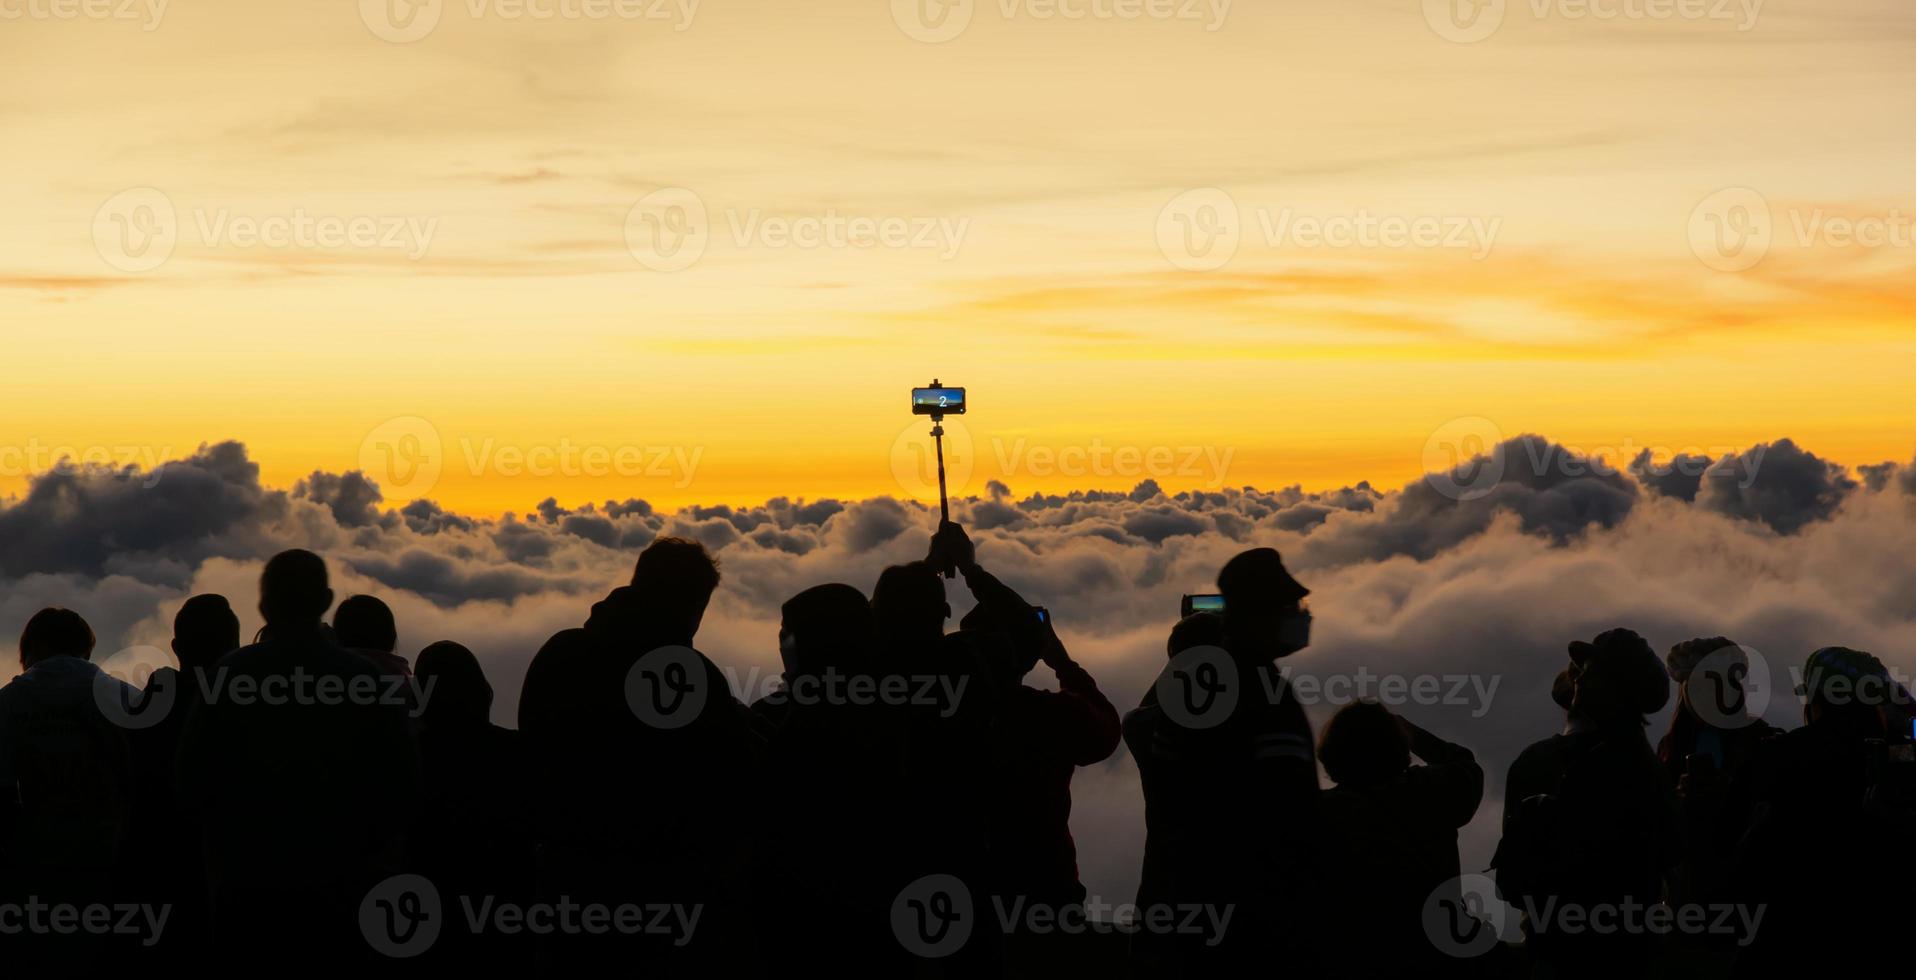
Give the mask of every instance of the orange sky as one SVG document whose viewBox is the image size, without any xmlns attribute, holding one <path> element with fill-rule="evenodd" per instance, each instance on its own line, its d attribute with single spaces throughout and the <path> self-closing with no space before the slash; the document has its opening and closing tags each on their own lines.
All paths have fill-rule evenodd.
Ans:
<svg viewBox="0 0 1916 980">
<path fill-rule="evenodd" d="M 421 494 L 479 513 L 632 495 L 668 504 L 928 491 L 914 464 L 927 427 L 906 413 L 906 389 L 936 376 L 971 388 L 975 410 L 954 433 L 956 490 L 1001 478 L 1017 493 L 1091 487 L 1400 483 L 1421 472 L 1434 432 L 1528 430 L 1596 452 L 1720 452 L 1782 435 L 1850 464 L 1910 457 L 1916 204 L 1906 174 L 1916 130 L 1916 10 L 1897 0 L 1775 0 L 1727 5 L 1730 20 L 1577 17 L 1574 3 L 1491 4 L 1491 34 L 1468 44 L 1442 3 L 1201 4 L 1045 3 L 588 3 L 566 0 L 290 4 L 179 0 L 134 8 L 145 20 L 64 19 L 26 1 L 0 7 L 1 97 L 0 319 L 10 366 L 0 427 L 0 492 L 63 446 L 124 462 L 181 454 L 204 440 L 243 439 L 274 485 L 316 469 L 368 468 L 395 503 Z"/>
</svg>

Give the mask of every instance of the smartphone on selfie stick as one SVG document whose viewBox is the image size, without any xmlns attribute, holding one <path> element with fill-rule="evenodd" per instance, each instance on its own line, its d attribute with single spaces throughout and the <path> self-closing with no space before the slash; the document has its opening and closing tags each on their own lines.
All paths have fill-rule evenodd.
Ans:
<svg viewBox="0 0 1916 980">
<path fill-rule="evenodd" d="M 934 438 L 940 496 L 941 528 L 949 519 L 945 466 L 942 455 L 943 417 L 948 414 L 961 415 L 966 413 L 966 396 L 964 387 L 944 387 L 936 377 L 929 387 L 913 388 L 911 398 L 913 415 L 928 415 L 934 424 L 931 433 Z M 955 578 L 955 568 L 947 567 L 944 574 L 948 578 Z"/>
</svg>

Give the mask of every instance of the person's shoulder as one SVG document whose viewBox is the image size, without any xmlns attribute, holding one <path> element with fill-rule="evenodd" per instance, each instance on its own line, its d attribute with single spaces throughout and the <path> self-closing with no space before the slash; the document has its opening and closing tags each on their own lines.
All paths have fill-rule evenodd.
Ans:
<svg viewBox="0 0 1916 980">
<path fill-rule="evenodd" d="M 224 655 L 216 662 L 215 667 L 238 671 L 244 671 L 254 668 L 272 655 L 274 651 L 274 643 L 269 640 L 262 640 L 241 647 Z"/>
<path fill-rule="evenodd" d="M 1124 714 L 1121 720 L 1121 728 L 1128 743 L 1136 736 L 1146 735 L 1159 724 L 1163 716 L 1162 708 L 1154 703 L 1147 703 Z"/>
<path fill-rule="evenodd" d="M 532 659 L 535 663 L 543 659 L 549 663 L 562 661 L 571 657 L 586 649 L 590 642 L 591 634 L 584 627 L 570 627 L 556 632 L 543 643 Z"/>
<path fill-rule="evenodd" d="M 1526 768 L 1546 763 L 1554 763 L 1562 757 L 1569 747 L 1573 736 L 1562 733 L 1557 733 L 1531 743 L 1518 753 L 1511 765 L 1512 770 L 1522 766 Z"/>
</svg>

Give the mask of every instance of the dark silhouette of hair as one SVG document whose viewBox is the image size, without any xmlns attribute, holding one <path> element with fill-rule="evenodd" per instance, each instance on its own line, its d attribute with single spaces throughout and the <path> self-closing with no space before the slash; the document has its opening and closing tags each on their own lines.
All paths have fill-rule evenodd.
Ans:
<svg viewBox="0 0 1916 980">
<path fill-rule="evenodd" d="M 172 649 L 183 668 L 206 668 L 240 646 L 240 622 L 225 596 L 207 593 L 193 596 L 183 603 L 174 620 Z"/>
<path fill-rule="evenodd" d="M 422 723 L 429 728 L 445 725 L 485 725 L 489 718 L 495 694 L 476 657 L 467 647 L 453 641 L 437 641 L 423 649 L 415 660 L 414 675 L 422 689 L 430 692 L 422 710 Z"/>
<path fill-rule="evenodd" d="M 870 604 L 859 590 L 847 584 L 832 583 L 806 589 L 782 605 L 781 612 L 781 653 L 786 673 L 816 675 L 832 671 L 843 674 L 860 674 L 871 670 L 876 636 L 875 620 Z"/>
<path fill-rule="evenodd" d="M 1207 611 L 1195 612 L 1179 621 L 1173 628 L 1167 641 L 1167 654 L 1173 658 L 1184 651 L 1198 647 L 1223 647 L 1226 638 L 1225 621 L 1222 615 Z"/>
<path fill-rule="evenodd" d="M 711 596 L 721 580 L 718 562 L 701 543 L 686 538 L 662 537 L 652 542 L 639 556 L 634 571 L 631 596 L 636 613 L 659 642 L 691 646 Z"/>
<path fill-rule="evenodd" d="M 55 656 L 70 656 L 85 660 L 90 658 L 96 643 L 94 633 L 82 616 L 67 608 L 49 607 L 38 612 L 26 623 L 19 641 L 20 661 L 23 668 L 29 668 L 42 661 Z"/>
<path fill-rule="evenodd" d="M 1662 660 L 1644 638 L 1630 629 L 1617 628 L 1599 634 L 1592 642 L 1574 641 L 1569 647 L 1575 681 L 1573 711 L 1592 721 L 1602 723 L 1630 719 L 1643 723 L 1644 717 L 1659 710 L 1669 701 L 1670 677 Z"/>
<path fill-rule="evenodd" d="M 942 633 L 943 626 L 950 613 L 938 570 L 929 562 L 915 561 L 885 568 L 874 587 L 871 602 L 879 633 L 889 645 L 921 643 Z"/>
<path fill-rule="evenodd" d="M 324 560 L 310 551 L 294 549 L 277 553 L 266 564 L 261 576 L 259 608 L 269 627 L 298 629 L 317 626 L 334 601 Z"/>
<path fill-rule="evenodd" d="M 1360 701 L 1343 706 L 1328 722 L 1320 739 L 1319 757 L 1329 777 L 1339 785 L 1366 786 L 1385 781 L 1403 772 L 1410 764 L 1409 744 L 1397 719 L 1389 710 L 1377 703 Z"/>
<path fill-rule="evenodd" d="M 393 612 L 385 602 L 371 595 L 356 595 L 341 601 L 334 614 L 333 625 L 336 638 L 340 644 L 349 648 L 389 653 L 397 647 L 397 628 Z"/>
</svg>

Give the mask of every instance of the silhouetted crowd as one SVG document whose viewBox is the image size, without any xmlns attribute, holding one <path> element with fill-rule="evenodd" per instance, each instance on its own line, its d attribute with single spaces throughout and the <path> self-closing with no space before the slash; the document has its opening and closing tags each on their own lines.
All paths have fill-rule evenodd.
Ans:
<svg viewBox="0 0 1916 980">
<path fill-rule="evenodd" d="M 1916 809 L 1910 698 L 1873 655 L 1844 648 L 1817 649 L 1799 675 L 1804 725 L 1785 733 L 1752 716 L 1750 658 L 1728 638 L 1690 639 L 1662 655 L 1626 628 L 1574 643 L 1551 692 L 1565 723 L 1510 765 L 1493 879 L 1460 866 L 1458 835 L 1481 806 L 1485 774 L 1470 751 L 1371 701 L 1346 704 L 1316 734 L 1279 663 L 1310 643 L 1309 594 L 1268 547 L 1237 554 L 1216 577 L 1224 611 L 1191 613 L 1170 629 L 1164 673 L 1123 719 L 1060 640 L 1049 616 L 982 567 L 964 530 L 944 523 L 923 560 L 885 569 L 871 591 L 819 584 L 782 605 L 779 688 L 747 705 L 695 642 L 721 570 L 699 543 L 662 537 L 640 554 L 633 577 L 536 652 L 523 679 L 516 731 L 492 723 L 493 688 L 474 653 L 455 641 L 433 642 L 408 661 L 390 607 L 365 594 L 334 603 L 325 561 L 309 551 L 284 551 L 265 564 L 257 604 L 266 624 L 249 645 L 225 596 L 193 595 L 174 618 L 173 657 L 136 691 L 91 663 L 96 638 L 81 614 L 52 607 L 32 616 L 18 641 L 23 672 L 0 691 L 0 968 L 9 977 L 122 975 L 135 967 L 217 977 L 470 971 L 480 975 L 999 977 L 1753 976 L 1851 974 L 1892 949 L 1913 904 L 1898 852 Z M 1122 741 L 1137 764 L 1148 834 L 1136 902 L 1108 905 L 1081 885 L 1070 826 L 1073 770 L 1109 759 Z M 962 581 L 976 605 L 950 633 L 946 578 Z M 1676 693 L 1670 730 L 1653 745 L 1646 724 Z M 1026 683 L 1043 663 L 1055 689 Z"/>
</svg>

